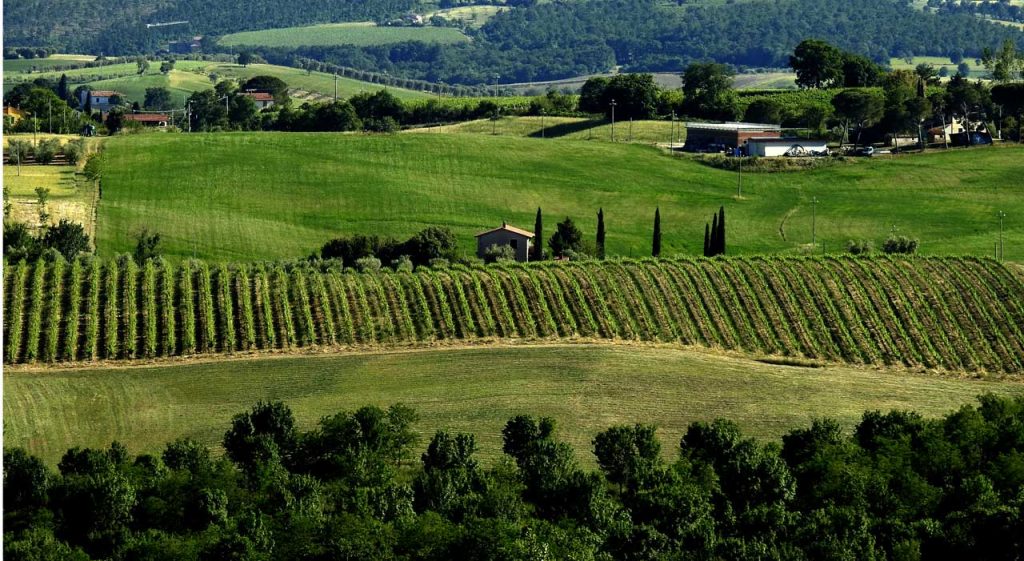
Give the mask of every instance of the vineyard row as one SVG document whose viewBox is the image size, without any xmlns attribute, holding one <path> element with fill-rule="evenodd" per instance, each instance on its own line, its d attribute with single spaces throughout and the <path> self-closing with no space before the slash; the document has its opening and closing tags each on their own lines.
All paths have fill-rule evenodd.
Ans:
<svg viewBox="0 0 1024 561">
<path fill-rule="evenodd" d="M 127 259 L 21 263 L 4 266 L 4 362 L 9 364 L 144 358 L 316 346 L 376 345 L 497 338 L 541 339 L 575 337 L 654 341 L 861 364 L 920 366 L 958 371 L 1022 372 L 1024 360 L 1024 279 L 994 260 L 963 257 L 925 258 L 784 257 L 556 263 L 371 273 L 324 270 L 314 266 L 216 265 L 190 260 L 175 266 L 159 260 L 140 266 Z"/>
</svg>

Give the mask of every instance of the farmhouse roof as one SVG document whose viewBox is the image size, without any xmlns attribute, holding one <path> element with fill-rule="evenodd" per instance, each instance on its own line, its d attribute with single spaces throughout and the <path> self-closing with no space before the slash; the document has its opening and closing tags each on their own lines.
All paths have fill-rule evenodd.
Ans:
<svg viewBox="0 0 1024 561">
<path fill-rule="evenodd" d="M 117 95 L 123 95 L 119 92 L 112 90 L 93 90 L 89 92 L 89 96 L 98 97 L 111 97 Z"/>
<path fill-rule="evenodd" d="M 250 97 L 255 101 L 273 101 L 274 99 L 273 95 L 269 93 L 263 92 L 247 92 L 249 91 L 239 94 L 245 96 Z"/>
<path fill-rule="evenodd" d="M 503 222 L 501 227 L 495 228 L 476 234 L 475 237 L 480 237 L 487 234 L 500 231 L 506 231 L 530 238 L 536 237 L 534 233 L 508 225 L 506 222 Z"/>
<path fill-rule="evenodd" d="M 686 125 L 687 129 L 721 130 L 728 131 L 772 131 L 781 130 L 780 125 L 757 123 L 735 122 L 713 123 L 692 123 L 688 122 Z"/>
<path fill-rule="evenodd" d="M 162 114 L 130 113 L 132 114 L 125 114 L 123 119 L 138 122 L 164 122 L 170 120 L 167 114 Z"/>
</svg>

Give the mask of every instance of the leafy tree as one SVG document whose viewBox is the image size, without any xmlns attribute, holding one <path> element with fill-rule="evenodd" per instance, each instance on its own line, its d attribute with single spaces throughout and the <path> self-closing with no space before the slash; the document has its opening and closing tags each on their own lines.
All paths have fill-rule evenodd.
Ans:
<svg viewBox="0 0 1024 561">
<path fill-rule="evenodd" d="M 159 258 L 160 255 L 159 246 L 161 239 L 160 234 L 144 227 L 136 234 L 136 244 L 133 256 L 134 261 L 141 265 L 149 260 Z"/>
<path fill-rule="evenodd" d="M 931 111 L 931 105 L 927 98 L 920 95 L 918 89 L 920 78 L 915 74 L 908 71 L 894 71 L 887 76 L 884 88 L 885 102 L 885 111 L 882 124 L 887 129 L 897 134 L 904 131 L 917 130 L 920 123 Z"/>
<path fill-rule="evenodd" d="M 35 152 L 36 161 L 43 166 L 52 163 L 61 146 L 60 140 L 51 137 L 50 139 L 40 140 L 36 147 Z"/>
<path fill-rule="evenodd" d="M 599 259 L 605 259 L 605 239 L 606 235 L 605 230 L 603 208 L 600 208 L 597 216 L 598 218 L 596 240 L 596 257 Z"/>
<path fill-rule="evenodd" d="M 848 87 L 869 87 L 878 85 L 884 75 L 885 71 L 880 66 L 864 56 L 858 55 L 851 53 L 843 53 L 842 67 L 843 81 L 843 86 Z"/>
<path fill-rule="evenodd" d="M 684 97 L 684 107 L 688 115 L 702 118 L 724 120 L 734 120 L 740 115 L 737 97 L 732 85 L 734 74 L 730 68 L 723 64 L 710 63 L 693 63 L 688 66 L 682 75 L 682 89 Z"/>
<path fill-rule="evenodd" d="M 22 163 L 26 161 L 32 154 L 32 146 L 30 142 L 23 140 L 17 140 L 13 139 L 8 141 L 8 157 L 9 161 L 17 165 L 18 174 L 20 177 Z"/>
<path fill-rule="evenodd" d="M 57 86 L 56 95 L 63 100 L 68 100 L 69 98 L 68 79 L 66 74 L 62 73 Z"/>
<path fill-rule="evenodd" d="M 1024 123 L 1024 83 L 1014 83 L 1010 84 L 999 84 L 992 87 L 991 92 L 992 101 L 1003 108 L 1007 114 L 1016 116 L 1017 126 L 1018 126 L 1017 137 L 1018 142 L 1024 141 L 1024 135 L 1021 134 L 1022 123 Z"/>
<path fill-rule="evenodd" d="M 402 245 L 404 252 L 409 255 L 415 265 L 428 265 L 430 260 L 439 258 L 451 260 L 455 260 L 457 253 L 457 237 L 448 227 L 429 227 L 419 232 Z"/>
<path fill-rule="evenodd" d="M 855 145 L 859 144 L 860 134 L 864 127 L 868 126 L 881 119 L 884 109 L 884 99 L 879 95 L 873 92 L 865 90 L 844 90 L 832 98 L 831 102 L 837 117 L 844 121 L 844 139 L 849 133 L 850 124 L 856 124 L 858 128 L 858 133 Z"/>
<path fill-rule="evenodd" d="M 911 254 L 916 253 L 919 244 L 918 240 L 903 236 L 890 236 L 883 244 L 882 251 L 887 254 Z"/>
<path fill-rule="evenodd" d="M 1017 52 L 1017 47 L 1013 40 L 1006 39 L 997 51 L 993 51 L 987 47 L 983 50 L 982 61 L 986 68 L 991 74 L 993 80 L 1000 83 L 1009 82 L 1019 78 L 1024 78 L 1024 53 Z"/>
<path fill-rule="evenodd" d="M 77 165 L 81 158 L 85 152 L 85 144 L 83 139 L 75 139 L 65 143 L 63 147 L 63 151 L 67 163 L 71 165 Z"/>
<path fill-rule="evenodd" d="M 914 72 L 926 85 L 939 85 L 939 75 L 935 68 L 931 64 L 925 63 L 920 63 L 915 67 Z"/>
<path fill-rule="evenodd" d="M 286 463 L 290 462 L 298 444 L 292 411 L 283 403 L 279 402 L 258 402 L 250 412 L 237 415 L 232 419 L 232 427 L 224 436 L 223 445 L 228 457 L 237 463 L 244 465 L 251 465 L 269 459 L 269 454 L 276 454 Z"/>
<path fill-rule="evenodd" d="M 606 98 L 605 93 L 610 79 L 603 77 L 592 77 L 587 80 L 580 89 L 580 97 L 578 103 L 580 111 L 592 114 L 603 114 L 606 110 L 605 102 Z"/>
<path fill-rule="evenodd" d="M 795 70 L 797 76 L 796 81 L 797 85 L 803 88 L 823 88 L 838 85 L 844 79 L 843 66 L 843 52 L 827 42 L 815 39 L 806 39 L 798 45 L 789 60 L 789 66 Z"/>
<path fill-rule="evenodd" d="M 747 122 L 762 123 L 781 124 L 783 120 L 783 107 L 781 103 L 775 99 L 766 98 L 755 100 L 748 105 L 744 118 Z"/>
<path fill-rule="evenodd" d="M 170 59 L 168 60 L 162 61 L 159 69 L 161 73 L 167 75 L 170 71 L 174 69 L 175 64 L 175 60 Z"/>
<path fill-rule="evenodd" d="M 616 426 L 600 433 L 593 439 L 594 453 L 600 467 L 605 473 L 609 481 L 624 486 L 632 482 L 639 472 L 658 463 L 660 456 L 661 447 L 655 436 L 655 426 L 637 424 L 632 427 L 626 426 Z"/>
<path fill-rule="evenodd" d="M 36 259 L 42 250 L 37 239 L 32 235 L 27 226 L 23 223 L 10 221 L 5 219 L 3 226 L 3 255 L 11 263 L 26 260 L 32 260 Z"/>
<path fill-rule="evenodd" d="M 283 103 L 288 100 L 288 84 L 276 76 L 261 75 L 251 77 L 243 83 L 240 88 L 243 91 L 254 90 L 267 92 L 273 95 L 276 102 Z"/>
<path fill-rule="evenodd" d="M 136 60 L 137 70 L 137 74 L 145 74 L 148 70 L 150 66 L 150 62 L 144 57 L 137 57 Z"/>
<path fill-rule="evenodd" d="M 649 119 L 655 116 L 657 108 L 659 88 L 655 83 L 652 74 L 619 74 L 609 79 L 602 93 L 601 101 L 604 105 L 603 113 L 609 118 L 611 117 L 611 104 L 614 99 L 616 118 L 620 120 L 635 119 Z"/>
<path fill-rule="evenodd" d="M 583 246 L 582 233 L 575 225 L 569 217 L 556 225 L 556 231 L 550 238 L 548 244 L 554 256 L 564 256 L 568 251 L 576 252 L 580 252 Z"/>
<path fill-rule="evenodd" d="M 145 95 L 143 105 L 146 109 L 162 111 L 171 109 L 173 106 L 170 89 L 160 87 L 151 87 L 145 89 Z"/>
<path fill-rule="evenodd" d="M 237 63 L 243 67 L 246 67 L 253 62 L 253 56 L 251 52 L 247 51 L 240 51 L 237 57 Z"/>
<path fill-rule="evenodd" d="M 46 229 L 41 241 L 43 247 L 50 248 L 57 250 L 69 261 L 73 259 L 80 253 L 87 253 L 91 251 L 90 238 L 81 224 L 72 222 L 63 217 L 56 225 L 50 226 Z"/>
</svg>

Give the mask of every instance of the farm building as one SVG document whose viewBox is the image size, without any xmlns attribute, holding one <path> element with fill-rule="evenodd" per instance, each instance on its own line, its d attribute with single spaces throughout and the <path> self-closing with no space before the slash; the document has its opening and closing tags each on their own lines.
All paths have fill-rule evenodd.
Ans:
<svg viewBox="0 0 1024 561">
<path fill-rule="evenodd" d="M 138 122 L 144 126 L 155 127 L 167 127 L 170 120 L 169 116 L 165 114 L 141 113 L 134 113 L 130 114 L 125 114 L 122 118 L 126 121 Z"/>
<path fill-rule="evenodd" d="M 529 252 L 534 233 L 511 226 L 504 222 L 501 227 L 476 234 L 477 242 L 477 256 L 483 258 L 487 248 L 493 245 L 508 245 L 514 250 L 516 260 L 522 262 L 528 261 Z"/>
<path fill-rule="evenodd" d="M 251 98 L 254 102 L 257 108 L 261 110 L 270 107 L 274 105 L 274 98 L 271 93 L 252 90 L 248 90 L 239 94 Z"/>
<path fill-rule="evenodd" d="M 826 142 L 822 140 L 817 140 L 793 138 L 756 137 L 746 140 L 746 155 L 751 156 L 767 157 L 792 156 L 806 156 L 822 154 L 826 154 L 828 150 Z"/>
<path fill-rule="evenodd" d="M 699 151 L 733 149 L 740 147 L 750 138 L 763 138 L 772 137 L 777 138 L 781 136 L 781 128 L 777 125 L 768 124 L 733 122 L 724 123 L 686 123 L 687 136 L 684 150 L 691 151 Z"/>
<path fill-rule="evenodd" d="M 92 90 L 90 91 L 82 91 L 80 95 L 80 108 L 84 109 L 87 104 L 87 101 L 91 101 L 91 109 L 94 111 L 100 111 L 104 113 L 108 112 L 114 105 L 111 100 L 114 96 L 123 98 L 123 94 L 112 90 Z"/>
<path fill-rule="evenodd" d="M 952 118 L 949 123 L 928 129 L 928 143 L 943 143 L 952 141 L 952 136 L 964 132 L 964 127 L 961 121 L 957 120 L 956 118 Z"/>
<path fill-rule="evenodd" d="M 3 115 L 5 123 L 9 122 L 12 124 L 16 123 L 25 117 L 25 112 L 24 112 L 18 108 L 7 105 L 3 106 Z"/>
</svg>

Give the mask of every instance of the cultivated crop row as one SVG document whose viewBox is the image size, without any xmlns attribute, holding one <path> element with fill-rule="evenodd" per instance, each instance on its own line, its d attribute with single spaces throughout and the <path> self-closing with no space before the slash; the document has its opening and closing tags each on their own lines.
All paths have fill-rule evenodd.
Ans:
<svg viewBox="0 0 1024 561">
<path fill-rule="evenodd" d="M 1024 283 L 1019 275 L 993 260 L 970 258 L 833 258 L 736 258 L 553 263 L 372 273 L 343 272 L 311 265 L 211 265 L 191 259 L 175 266 L 159 260 L 139 266 L 124 257 L 115 260 L 45 261 L 4 267 L 4 361 L 9 364 L 141 358 L 323 346 L 395 345 L 445 340 L 591 338 L 654 341 L 728 349 L 759 355 L 792 356 L 862 364 L 919 366 L 952 370 L 1024 371 Z"/>
</svg>

